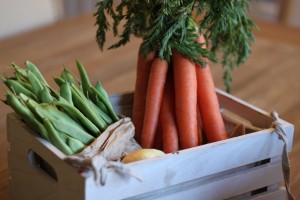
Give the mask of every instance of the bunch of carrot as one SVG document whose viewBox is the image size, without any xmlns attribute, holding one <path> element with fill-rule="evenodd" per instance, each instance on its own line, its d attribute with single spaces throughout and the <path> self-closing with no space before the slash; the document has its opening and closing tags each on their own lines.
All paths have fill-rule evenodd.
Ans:
<svg viewBox="0 0 300 200">
<path fill-rule="evenodd" d="M 149 53 L 145 59 L 139 51 L 137 66 L 137 71 L 132 118 L 136 130 L 135 139 L 140 143 L 143 148 L 156 148 L 168 153 L 197 146 L 203 144 L 204 140 L 209 143 L 221 140 L 227 139 L 227 135 L 222 117 L 220 112 L 218 99 L 215 90 L 215 88 L 210 69 L 209 64 L 204 67 L 200 66 L 178 52 L 174 50 L 172 56 L 172 60 L 169 64 L 166 60 L 159 59 L 155 52 Z M 198 43 L 205 43 L 204 37 L 199 35 Z"/>
</svg>

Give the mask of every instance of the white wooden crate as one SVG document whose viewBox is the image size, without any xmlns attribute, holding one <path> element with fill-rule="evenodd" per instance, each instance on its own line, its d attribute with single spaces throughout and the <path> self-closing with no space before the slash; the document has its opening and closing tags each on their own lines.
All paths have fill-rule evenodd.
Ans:
<svg viewBox="0 0 300 200">
<path fill-rule="evenodd" d="M 74 200 L 115 199 L 168 199 L 172 200 L 181 199 L 189 200 L 196 199 L 212 200 L 227 199 L 254 199 L 258 200 L 269 199 L 285 199 L 286 190 L 282 187 L 283 177 L 281 165 L 281 156 L 283 144 L 271 127 L 273 120 L 268 113 L 257 108 L 221 91 L 217 90 L 220 106 L 249 120 L 256 126 L 264 128 L 263 130 L 245 135 L 180 151 L 175 154 L 168 154 L 162 157 L 150 159 L 128 164 L 132 169 L 142 177 L 142 181 L 133 178 L 123 177 L 113 171 L 109 172 L 105 186 L 97 186 L 92 176 L 86 178 L 79 173 L 77 169 L 69 165 L 63 161 L 64 155 L 57 149 L 30 129 L 13 113 L 7 116 L 8 139 L 10 146 L 8 153 L 8 163 L 11 176 L 9 186 L 10 199 L 47 199 L 63 200 L 70 199 Z M 132 94 L 110 96 L 117 113 L 121 113 L 130 116 L 133 98 Z M 288 150 L 291 151 L 294 128 L 290 123 L 280 120 L 283 125 L 289 140 Z"/>
</svg>

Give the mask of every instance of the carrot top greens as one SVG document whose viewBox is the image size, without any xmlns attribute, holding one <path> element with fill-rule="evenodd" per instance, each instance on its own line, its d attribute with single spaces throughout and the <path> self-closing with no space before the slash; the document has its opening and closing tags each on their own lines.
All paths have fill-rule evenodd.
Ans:
<svg viewBox="0 0 300 200">
<path fill-rule="evenodd" d="M 256 29 L 255 23 L 246 16 L 249 9 L 249 4 L 247 0 L 123 0 L 113 3 L 113 0 L 101 0 L 96 3 L 97 10 L 95 13 L 97 29 L 96 38 L 98 44 L 101 50 L 103 50 L 106 38 L 106 33 L 112 29 L 115 36 L 119 36 L 120 40 L 108 48 L 110 49 L 117 48 L 128 43 L 132 34 L 143 39 L 141 50 L 144 55 L 158 48 L 159 57 L 170 61 L 173 49 L 175 49 L 199 64 L 205 67 L 205 58 L 215 62 L 220 62 L 223 66 L 225 71 L 223 78 L 228 92 L 230 91 L 232 78 L 231 73 L 234 68 L 241 65 L 249 56 L 251 52 L 250 44 L 255 38 L 251 30 Z M 204 34 L 208 46 L 205 50 L 202 44 L 197 43 L 198 33 Z M 118 27 L 122 25 L 122 32 L 119 34 Z M 113 19 L 110 23 L 107 17 L 108 15 Z"/>
</svg>

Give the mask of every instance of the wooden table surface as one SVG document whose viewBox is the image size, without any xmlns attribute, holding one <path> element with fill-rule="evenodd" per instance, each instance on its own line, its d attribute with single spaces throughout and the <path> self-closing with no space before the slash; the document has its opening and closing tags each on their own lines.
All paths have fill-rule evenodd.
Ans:
<svg viewBox="0 0 300 200">
<path fill-rule="evenodd" d="M 51 76 L 58 76 L 62 70 L 64 66 L 77 75 L 75 60 L 80 60 L 85 66 L 93 81 L 99 79 L 109 93 L 115 93 L 132 91 L 134 87 L 135 75 L 135 69 L 138 47 L 141 41 L 132 37 L 130 44 L 116 50 L 106 50 L 101 52 L 96 44 L 95 35 L 94 19 L 90 13 L 75 18 L 61 21 L 53 25 L 4 40 L 0 42 L 0 74 L 11 74 L 10 64 L 13 62 L 19 65 L 23 65 L 24 61 L 29 60 L 36 64 L 52 86 L 56 87 Z M 295 132 L 292 152 L 290 156 L 292 165 L 292 191 L 297 199 L 300 199 L 300 175 L 299 171 L 300 167 L 300 64 L 300 30 L 286 27 L 282 25 L 257 22 L 261 30 L 255 33 L 257 40 L 252 46 L 253 50 L 250 59 L 242 66 L 235 70 L 232 90 L 232 94 L 260 108 L 269 112 L 276 110 L 281 118 L 295 125 Z M 8 185 L 9 175 L 6 152 L 9 147 L 6 132 L 6 114 L 13 111 L 1 101 L 0 106 L 1 111 L 0 122 L 0 200 L 8 199 Z M 212 65 L 216 88 L 225 89 L 222 80 L 222 67 L 218 65 Z M 4 85 L 1 83 L 0 98 L 4 100 Z M 109 43 L 115 41 L 111 34 L 107 36 Z"/>
</svg>

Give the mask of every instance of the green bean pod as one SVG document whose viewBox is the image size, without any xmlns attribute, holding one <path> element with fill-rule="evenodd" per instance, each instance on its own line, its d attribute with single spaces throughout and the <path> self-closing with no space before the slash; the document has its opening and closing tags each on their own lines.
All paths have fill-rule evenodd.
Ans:
<svg viewBox="0 0 300 200">
<path fill-rule="evenodd" d="M 47 86 L 49 86 L 45 79 L 39 70 L 36 66 L 37 65 L 35 65 L 31 62 L 30 61 L 26 61 L 25 64 L 28 68 L 29 70 L 30 71 L 36 76 L 38 80 L 39 80 L 44 84 Z"/>
<path fill-rule="evenodd" d="M 33 72 L 29 71 L 27 71 L 28 77 L 28 79 L 33 88 L 33 92 L 37 97 L 40 92 L 41 90 L 42 92 L 43 87 L 42 83 L 38 79 Z"/>
<path fill-rule="evenodd" d="M 89 93 L 92 95 L 96 95 L 100 101 L 101 101 L 105 104 L 106 108 L 107 109 L 110 116 L 114 121 L 115 122 L 119 120 L 118 116 L 115 113 L 111 104 L 109 100 L 105 98 L 105 96 L 100 93 L 95 88 L 91 86 L 90 88 L 89 86 Z"/>
<path fill-rule="evenodd" d="M 28 71 L 27 69 L 23 69 L 18 66 L 14 63 L 11 64 L 14 69 L 16 73 L 17 74 L 23 79 L 27 82 L 29 82 L 28 77 L 27 71 Z"/>
<path fill-rule="evenodd" d="M 59 133 L 54 127 L 49 119 L 45 118 L 43 120 L 45 127 L 49 134 L 49 137 L 51 141 L 51 143 L 64 153 L 67 155 L 71 155 L 74 154 L 74 153 L 70 147 L 64 142 Z"/>
<path fill-rule="evenodd" d="M 42 105 L 44 104 L 39 104 L 39 103 L 29 98 L 25 95 L 21 93 L 20 95 L 19 95 L 22 100 L 31 112 L 36 116 L 39 121 L 43 122 L 43 119 L 46 118 L 54 119 L 58 118 L 58 117 L 52 114 L 50 114 Z"/>
<path fill-rule="evenodd" d="M 86 147 L 83 143 L 76 139 L 67 135 L 65 136 L 67 137 L 66 140 L 67 144 L 71 149 L 74 153 L 78 153 L 80 152 Z"/>
<path fill-rule="evenodd" d="M 75 120 L 80 123 L 85 127 L 88 132 L 95 136 L 99 136 L 100 134 L 100 130 L 86 117 L 79 111 L 76 107 L 62 101 L 55 101 L 54 104 L 55 105 L 62 109 L 64 111 L 71 117 Z"/>
<path fill-rule="evenodd" d="M 109 97 L 106 91 L 103 87 L 100 81 L 98 79 L 95 85 L 95 88 L 99 93 L 103 95 L 103 97 L 105 97 L 108 101 L 109 99 Z"/>
<path fill-rule="evenodd" d="M 50 87 L 46 86 L 45 87 L 49 89 L 51 95 L 54 99 L 58 99 L 59 97 L 59 93 Z"/>
<path fill-rule="evenodd" d="M 72 93 L 72 98 L 75 106 L 88 118 L 98 127 L 101 132 L 105 130 L 108 125 L 106 123 L 102 118 L 98 117 L 98 114 L 89 106 L 88 101 L 88 100 L 83 94 L 80 90 L 73 85 L 71 85 Z"/>
<path fill-rule="evenodd" d="M 82 141 L 83 143 L 87 144 L 94 140 L 94 137 L 88 134 L 84 129 L 84 128 L 71 118 L 51 105 L 47 104 L 42 105 L 28 98 L 22 94 L 21 93 L 21 97 L 29 108 L 31 110 L 42 120 L 46 119 L 50 120 L 55 128 L 55 129 L 70 135 L 71 136 Z"/>
<path fill-rule="evenodd" d="M 60 86 L 66 82 L 65 80 L 64 80 L 60 77 L 55 77 L 53 78 L 56 84 L 60 87 L 62 87 Z"/>
<path fill-rule="evenodd" d="M 72 93 L 71 89 L 70 84 L 69 82 L 67 82 L 63 83 L 60 87 L 60 96 L 64 98 L 64 99 L 72 105 L 73 105 L 72 97 Z"/>
<path fill-rule="evenodd" d="M 55 119 L 65 121 L 74 126 L 83 131 L 85 131 L 85 129 L 78 123 L 68 115 L 65 113 L 57 109 L 56 107 L 52 105 L 47 104 L 45 105 L 41 105 L 41 107 L 46 115 L 50 117 L 51 119 Z"/>
<path fill-rule="evenodd" d="M 90 107 L 92 108 L 98 113 L 99 117 L 100 117 L 109 125 L 113 123 L 113 121 L 108 114 L 107 114 L 103 111 L 96 105 L 90 100 L 89 101 Z"/>
<path fill-rule="evenodd" d="M 29 127 L 36 131 L 45 139 L 49 141 L 50 141 L 47 130 L 45 129 L 44 125 L 37 120 L 35 115 L 21 102 L 20 101 L 15 95 L 7 91 L 6 98 L 7 99 L 6 101 L 9 106 L 22 118 Z"/>
<path fill-rule="evenodd" d="M 55 129 L 68 135 L 69 136 L 74 138 L 77 139 L 83 143 L 87 145 L 91 143 L 95 138 L 86 132 L 71 124 L 67 122 L 62 120 L 50 119 L 49 119 L 54 127 L 55 127 Z"/>
<path fill-rule="evenodd" d="M 80 76 L 82 86 L 82 90 L 85 96 L 86 96 L 88 92 L 88 88 L 91 86 L 91 82 L 85 69 L 83 65 L 78 61 L 76 61 L 76 63 Z"/>
<path fill-rule="evenodd" d="M 101 110 L 107 114 L 109 114 L 108 110 L 107 109 L 105 104 L 101 101 L 99 99 L 97 95 L 90 94 L 90 93 L 89 91 L 89 96 L 88 96 L 97 107 L 101 109 Z"/>
<path fill-rule="evenodd" d="M 70 71 L 65 68 L 64 68 L 63 72 L 61 74 L 61 78 L 67 82 L 71 84 L 77 85 L 76 84 L 77 81 Z"/>
<path fill-rule="evenodd" d="M 3 81 L 8 88 L 12 91 L 18 95 L 21 93 L 22 93 L 31 98 L 35 100 L 37 100 L 37 98 L 35 94 L 26 88 L 17 81 L 15 80 L 7 79 L 3 79 Z"/>
<path fill-rule="evenodd" d="M 49 103 L 53 102 L 54 98 L 53 100 L 52 94 L 51 96 L 49 89 L 48 88 L 44 86 L 42 90 L 39 92 L 38 97 L 39 103 Z"/>
<path fill-rule="evenodd" d="M 29 98 L 25 95 L 21 93 L 20 95 L 21 99 L 25 102 L 26 106 L 42 121 L 44 118 L 55 119 L 65 121 L 80 129 L 84 131 L 85 129 L 79 124 L 66 114 L 60 111 L 55 107 L 53 105 L 45 104 L 44 105 L 40 104 L 33 100 Z"/>
<path fill-rule="evenodd" d="M 96 106 L 97 104 L 97 108 L 98 107 L 104 112 L 107 114 L 109 114 L 109 113 L 105 105 L 102 101 L 101 102 L 96 94 L 93 99 L 95 100 L 93 101 Z M 93 95 L 90 96 L 93 97 Z"/>
<path fill-rule="evenodd" d="M 16 78 L 12 80 L 15 80 L 19 83 L 24 87 L 30 91 L 33 91 L 33 89 L 30 83 L 27 82 L 23 80 L 22 79 L 17 73 L 14 75 L 16 76 L 9 79 Z"/>
</svg>

